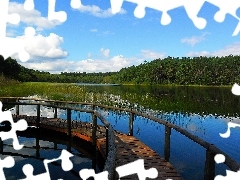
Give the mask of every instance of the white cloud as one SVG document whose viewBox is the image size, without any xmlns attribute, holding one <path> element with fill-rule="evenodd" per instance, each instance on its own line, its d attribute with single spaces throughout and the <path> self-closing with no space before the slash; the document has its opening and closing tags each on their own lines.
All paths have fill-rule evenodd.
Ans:
<svg viewBox="0 0 240 180">
<path fill-rule="evenodd" d="M 149 50 L 141 50 L 142 56 L 144 59 L 151 59 L 149 60 L 160 59 L 158 58 L 163 59 L 165 57 L 165 53 L 161 53 Z"/>
<path fill-rule="evenodd" d="M 109 8 L 105 10 L 103 10 L 99 7 L 95 5 L 82 5 L 77 9 L 81 12 L 86 13 L 84 12 L 89 13 L 94 16 L 102 18 L 107 18 L 113 16 L 111 8 Z M 124 9 L 120 9 L 122 10 L 118 13 L 121 14 L 126 14 L 126 11 Z"/>
<path fill-rule="evenodd" d="M 87 55 L 88 58 L 91 58 L 92 56 L 93 55 L 89 52 Z"/>
<path fill-rule="evenodd" d="M 240 42 L 235 43 L 230 45 L 228 45 L 224 48 L 220 50 L 216 51 L 212 53 L 214 57 L 215 56 L 219 56 L 219 57 L 223 56 L 227 56 L 231 54 L 234 55 L 240 55 Z"/>
<path fill-rule="evenodd" d="M 14 37 L 16 33 L 16 30 L 10 29 L 12 30 L 7 30 L 6 35 L 8 37 Z"/>
<path fill-rule="evenodd" d="M 97 29 L 90 29 L 90 32 L 97 32 L 99 30 Z"/>
<path fill-rule="evenodd" d="M 68 71 L 68 68 L 72 66 L 74 62 L 72 61 L 60 60 L 57 60 L 53 61 L 37 62 L 28 62 L 30 61 L 23 63 L 19 63 L 25 67 L 36 70 L 52 72 L 57 72 Z"/>
<path fill-rule="evenodd" d="M 231 44 L 226 46 L 222 49 L 212 52 L 205 51 L 197 52 L 192 51 L 188 53 L 187 52 L 187 56 L 191 57 L 208 56 L 220 56 L 218 57 L 227 56 L 231 54 L 234 55 L 240 55 L 240 42 L 236 42 L 238 43 Z"/>
<path fill-rule="evenodd" d="M 30 61 L 20 64 L 22 65 L 29 68 L 42 71 L 47 71 L 51 73 L 70 72 L 115 72 L 120 70 L 125 67 L 128 67 L 134 65 L 138 65 L 144 62 L 144 60 L 149 59 L 151 60 L 159 58 L 164 58 L 165 54 L 163 53 L 159 53 L 148 50 L 142 50 L 140 56 L 130 57 L 125 57 L 122 55 L 116 55 L 112 57 L 110 57 L 110 50 L 108 49 L 101 48 L 100 51 L 103 54 L 102 58 L 97 58 L 99 59 L 94 58 L 90 52 L 88 54 L 88 59 L 76 60 L 77 61 L 62 59 L 55 59 L 40 61 Z"/>
<path fill-rule="evenodd" d="M 106 60 L 98 59 L 90 59 L 74 61 L 65 60 L 63 59 L 40 62 L 30 62 L 30 61 L 20 64 L 22 65 L 28 68 L 29 68 L 42 71 L 47 71 L 51 73 L 70 72 L 113 72 L 118 71 L 123 68 L 126 67 L 133 65 L 139 64 L 143 62 L 143 59 L 133 58 L 134 57 L 127 58 L 121 55 L 118 55 L 113 57 Z"/>
<path fill-rule="evenodd" d="M 110 54 L 110 50 L 108 49 L 101 48 L 100 51 L 103 56 L 107 58 L 108 58 Z"/>
<path fill-rule="evenodd" d="M 9 5 L 9 13 L 16 13 L 20 15 L 21 22 L 25 23 L 27 25 L 32 26 L 36 26 L 37 28 L 37 30 L 49 29 L 61 24 L 61 22 L 59 21 L 49 21 L 47 17 L 42 17 L 41 12 L 40 12 L 37 10 L 26 11 L 24 8 L 23 4 L 22 4 L 15 2 L 10 2 Z"/>
<path fill-rule="evenodd" d="M 39 34 L 30 38 L 24 35 L 16 38 L 23 39 L 26 44 L 25 49 L 29 54 L 30 55 L 30 59 L 29 61 L 48 59 L 59 59 L 67 57 L 68 54 L 67 51 L 63 50 L 60 46 L 63 42 L 63 38 L 53 33 L 50 33 L 50 35 L 45 37 Z"/>
<path fill-rule="evenodd" d="M 207 39 L 205 38 L 207 34 L 208 34 L 210 33 L 205 33 L 200 36 L 193 36 L 189 38 L 190 37 L 188 37 L 181 39 L 181 42 L 184 43 L 188 44 L 192 46 L 196 45 L 196 44 L 201 42 Z"/>
<path fill-rule="evenodd" d="M 185 55 L 188 57 L 194 57 L 205 56 L 209 57 L 207 56 L 211 56 L 211 54 L 209 52 L 205 51 L 197 52 L 191 51 Z"/>
</svg>

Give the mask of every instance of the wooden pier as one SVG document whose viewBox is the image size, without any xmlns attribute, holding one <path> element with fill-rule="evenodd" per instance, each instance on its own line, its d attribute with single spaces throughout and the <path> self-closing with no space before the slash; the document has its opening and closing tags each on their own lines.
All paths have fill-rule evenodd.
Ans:
<svg viewBox="0 0 240 180">
<path fill-rule="evenodd" d="M 115 131 L 116 157 L 115 162 L 116 160 L 116 167 L 127 164 L 139 159 L 144 159 L 145 170 L 153 167 L 157 169 L 158 173 L 158 177 L 155 179 L 162 180 L 170 179 L 175 180 L 182 180 L 181 176 L 177 172 L 170 163 L 160 156 L 146 145 L 137 139 L 135 137 L 120 133 Z M 93 140 L 92 133 L 93 127 L 92 123 L 86 123 L 79 121 L 71 120 L 71 136 L 80 138 L 86 141 L 92 142 Z M 64 133 L 68 134 L 68 126 L 67 121 L 57 118 L 52 118 L 40 117 L 39 127 L 50 130 Z M 96 144 L 103 157 L 106 159 L 107 150 L 106 147 L 106 130 L 104 126 L 99 126 L 98 124 L 96 134 Z M 14 122 L 20 119 L 25 119 L 28 123 L 29 126 L 35 126 L 37 121 L 37 116 L 13 115 Z M 137 174 L 128 176 L 122 177 L 121 180 L 128 179 L 139 179 Z M 118 179 L 116 172 L 116 179 Z"/>
<path fill-rule="evenodd" d="M 53 131 L 66 134 L 68 138 L 74 139 L 77 141 L 89 142 L 92 150 L 96 152 L 96 147 L 101 154 L 102 159 L 105 159 L 104 166 L 103 171 L 109 171 L 109 180 L 118 179 L 118 175 L 115 170 L 116 167 L 127 164 L 139 159 L 144 159 L 144 163 L 145 169 L 156 168 L 158 172 L 158 177 L 155 179 L 164 180 L 176 180 L 183 179 L 169 162 L 170 158 L 171 130 L 178 132 L 184 136 L 181 137 L 189 139 L 205 149 L 206 154 L 203 160 L 205 162 L 205 166 L 203 170 L 205 180 L 213 180 L 215 176 L 215 163 L 214 158 L 216 154 L 221 154 L 225 156 L 225 163 L 229 168 L 231 170 L 237 172 L 240 168 L 240 164 L 227 154 L 215 146 L 184 129 L 174 124 L 145 113 L 139 112 L 135 110 L 84 102 L 73 102 L 49 100 L 42 100 L 29 98 L 13 97 L 0 97 L 0 99 L 4 105 L 15 106 L 15 111 L 16 115 L 13 116 L 15 121 L 19 119 L 25 119 L 28 123 L 29 126 L 35 126 L 47 131 L 51 132 Z M 163 144 L 164 152 L 164 158 L 159 156 L 156 152 L 140 141 L 133 136 L 134 122 L 137 116 L 145 118 L 158 123 L 165 127 L 164 136 L 165 140 Z M 101 115 L 101 110 L 126 113 L 129 115 L 128 134 L 123 134 L 114 130 L 110 123 Z M 31 116 L 19 115 L 19 105 L 28 105 L 36 107 L 36 116 Z M 72 120 L 71 115 L 71 111 L 89 113 L 92 118 L 88 123 L 81 121 L 84 119 Z M 54 111 L 54 118 L 41 117 L 40 106 L 49 107 Z M 66 111 L 66 120 L 59 119 L 57 115 L 59 109 Z M 134 175 L 122 177 L 119 179 L 139 179 L 135 173 Z M 97 119 L 99 119 L 103 125 L 99 125 Z"/>
</svg>

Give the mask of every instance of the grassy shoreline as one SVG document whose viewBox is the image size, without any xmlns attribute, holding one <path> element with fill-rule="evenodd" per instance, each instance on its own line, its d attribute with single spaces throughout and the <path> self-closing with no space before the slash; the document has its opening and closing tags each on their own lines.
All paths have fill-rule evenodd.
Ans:
<svg viewBox="0 0 240 180">
<path fill-rule="evenodd" d="M 106 105 L 124 107 L 127 105 L 128 107 L 144 108 L 156 110 L 161 110 L 169 112 L 179 112 L 177 111 L 200 113 L 204 112 L 222 114 L 222 115 L 235 114 L 238 112 L 239 102 L 240 104 L 239 98 L 234 96 L 231 92 L 230 86 L 225 86 L 210 88 L 212 86 L 205 86 L 207 88 L 202 88 L 203 86 L 190 86 L 154 85 L 150 86 L 144 85 L 123 85 L 118 87 L 104 86 L 83 86 L 72 83 L 59 83 L 37 82 L 28 82 L 5 86 L 0 87 L 0 97 L 30 97 L 42 99 L 66 101 L 83 102 L 102 104 Z"/>
<path fill-rule="evenodd" d="M 84 86 L 74 83 L 63 83 L 41 82 L 23 82 L 11 81 L 11 83 L 1 85 L 0 92 L 0 96 L 13 97 L 22 97 L 38 95 L 43 97 L 46 98 L 56 100 L 76 100 L 80 99 L 82 100 L 87 99 L 87 95 L 84 89 L 85 89 Z M 181 87 L 186 87 L 207 88 L 226 88 L 231 89 L 232 86 L 228 85 L 215 86 L 203 85 L 187 85 L 165 84 L 156 84 L 152 85 L 142 84 L 134 85 L 136 84 L 120 84 L 120 86 L 123 86 L 128 87 L 126 86 L 132 87 L 136 86 L 156 88 L 167 87 L 174 87 L 172 88 Z M 99 96 L 96 94 L 90 94 L 93 96 Z"/>
<path fill-rule="evenodd" d="M 171 84 L 150 84 L 152 85 L 148 84 L 130 84 L 124 83 L 126 84 L 119 84 L 121 85 L 128 86 L 126 85 L 133 86 L 156 86 L 171 87 L 217 87 L 221 88 L 224 87 L 229 88 L 233 86 L 231 85 L 196 85 L 198 84 L 194 85 L 187 85 Z"/>
</svg>

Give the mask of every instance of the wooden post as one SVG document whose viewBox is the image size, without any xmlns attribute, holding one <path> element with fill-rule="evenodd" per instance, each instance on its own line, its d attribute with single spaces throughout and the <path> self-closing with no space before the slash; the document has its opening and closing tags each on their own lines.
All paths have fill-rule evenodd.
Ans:
<svg viewBox="0 0 240 180">
<path fill-rule="evenodd" d="M 97 123 L 97 117 L 93 112 L 92 117 L 92 122 L 93 126 L 92 133 L 92 145 L 95 146 L 96 146 L 96 137 Z"/>
<path fill-rule="evenodd" d="M 54 142 L 54 150 L 57 150 L 57 144 L 58 143 Z"/>
<path fill-rule="evenodd" d="M 106 131 L 106 158 L 108 156 L 109 150 L 108 145 L 109 147 L 109 140 L 108 136 L 109 134 L 109 130 L 107 126 Z"/>
<path fill-rule="evenodd" d="M 36 158 L 40 158 L 40 149 L 39 136 L 39 129 L 37 129 L 36 134 L 37 132 L 36 137 Z"/>
<path fill-rule="evenodd" d="M 15 107 L 16 109 L 16 115 L 19 115 L 19 105 L 17 103 Z M 16 101 L 17 102 L 19 102 L 18 98 Z"/>
<path fill-rule="evenodd" d="M 204 176 L 204 180 L 213 180 L 215 176 L 215 165 L 214 156 L 216 155 L 208 150 L 206 150 L 206 158 L 205 163 Z"/>
<path fill-rule="evenodd" d="M 57 107 L 55 107 L 54 114 L 54 118 L 57 118 Z"/>
<path fill-rule="evenodd" d="M 171 132 L 171 128 L 165 125 L 165 137 L 164 152 L 164 156 L 166 161 L 169 161 L 170 157 L 170 140 Z"/>
<path fill-rule="evenodd" d="M 67 109 L 67 134 L 69 138 L 68 145 L 67 144 L 67 149 L 70 153 L 71 151 L 71 109 Z"/>
<path fill-rule="evenodd" d="M 3 142 L 0 136 L 0 153 L 3 153 Z"/>
<path fill-rule="evenodd" d="M 92 133 L 92 142 L 93 156 L 92 165 L 92 169 L 96 170 L 96 158 L 97 154 L 96 149 L 96 139 L 97 123 L 97 117 L 93 112 L 92 114 L 92 122 L 93 126 Z"/>
<path fill-rule="evenodd" d="M 71 109 L 67 109 L 67 126 L 68 132 L 67 130 L 68 134 L 67 132 L 68 136 L 71 136 Z"/>
<path fill-rule="evenodd" d="M 38 129 L 40 126 L 40 104 L 38 104 L 37 107 L 37 116 L 36 125 Z"/>
<path fill-rule="evenodd" d="M 133 127 L 134 117 L 134 113 L 132 112 L 130 112 L 129 123 L 129 131 L 128 135 L 131 136 L 133 136 Z"/>
</svg>

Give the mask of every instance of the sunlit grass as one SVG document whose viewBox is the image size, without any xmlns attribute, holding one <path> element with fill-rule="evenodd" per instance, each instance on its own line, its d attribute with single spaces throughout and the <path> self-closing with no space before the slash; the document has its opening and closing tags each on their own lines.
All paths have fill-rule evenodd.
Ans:
<svg viewBox="0 0 240 180">
<path fill-rule="evenodd" d="M 22 83 L 6 85 L 0 87 L 0 96 L 5 97 L 36 97 L 40 99 L 45 99 L 66 101 L 83 102 L 95 103 L 105 105 L 134 109 L 139 111 L 143 111 L 150 109 L 158 111 L 173 112 L 181 112 L 208 113 L 223 115 L 236 114 L 236 107 L 239 107 L 239 100 L 231 94 L 231 87 L 225 88 L 220 87 L 216 88 L 206 87 L 207 88 L 183 87 L 149 86 L 121 86 L 117 87 L 113 86 L 99 86 L 95 87 L 91 86 L 84 86 L 68 83 L 58 83 L 36 82 L 28 82 L 26 83 Z"/>
<path fill-rule="evenodd" d="M 2 87 L 3 86 L 14 85 L 19 83 L 19 82 L 13 79 L 7 78 L 3 75 L 0 75 L 0 86 Z"/>
<path fill-rule="evenodd" d="M 37 96 L 48 99 L 59 100 L 78 100 L 83 94 L 83 90 L 82 88 L 78 86 L 73 84 L 55 83 L 35 82 L 28 82 L 26 83 L 22 83 L 1 87 L 0 91 L 0 95 L 2 96 L 11 97 L 20 97 Z"/>
</svg>

